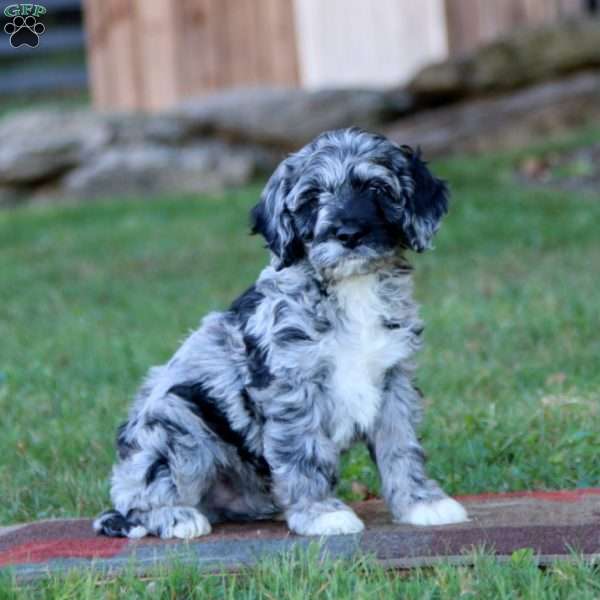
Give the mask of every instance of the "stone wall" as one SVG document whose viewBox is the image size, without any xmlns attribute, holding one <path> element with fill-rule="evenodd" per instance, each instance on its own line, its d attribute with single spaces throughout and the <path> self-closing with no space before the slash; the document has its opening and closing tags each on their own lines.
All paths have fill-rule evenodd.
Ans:
<svg viewBox="0 0 600 600">
<path fill-rule="evenodd" d="M 289 89 L 243 89 L 220 93 L 185 105 L 162 115 L 98 114 L 88 110 L 38 111 L 12 114 L 0 121 L 0 204 L 11 204 L 26 200 L 111 197 L 168 193 L 206 193 L 246 183 L 256 176 L 269 173 L 284 156 L 325 130 L 354 125 L 382 132 L 398 142 L 421 146 L 428 157 L 457 152 L 478 152 L 519 146 L 541 137 L 600 118 L 600 20 L 591 20 L 514 33 L 465 56 L 427 67 L 405 88 L 386 90 L 328 90 L 312 92 Z"/>
</svg>

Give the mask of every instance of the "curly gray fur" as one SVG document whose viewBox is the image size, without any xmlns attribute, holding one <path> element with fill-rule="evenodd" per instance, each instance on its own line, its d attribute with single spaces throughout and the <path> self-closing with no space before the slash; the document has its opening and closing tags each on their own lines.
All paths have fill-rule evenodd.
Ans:
<svg viewBox="0 0 600 600">
<path fill-rule="evenodd" d="M 188 537 L 209 533 L 211 522 L 264 519 L 283 514 L 293 532 L 316 535 L 359 532 L 363 525 L 350 508 L 334 497 L 340 454 L 359 440 L 367 443 L 380 470 L 384 496 L 395 519 L 418 524 L 453 522 L 466 518 L 465 511 L 424 474 L 424 456 L 415 431 L 420 415 L 420 397 L 413 384 L 414 354 L 419 349 L 422 326 L 412 294 L 411 270 L 404 258 L 406 250 L 426 250 L 447 208 L 447 187 L 430 174 L 418 153 L 359 129 L 327 132 L 283 162 L 270 179 L 252 215 L 254 232 L 263 234 L 271 251 L 271 264 L 264 269 L 256 283 L 225 312 L 209 314 L 166 365 L 153 368 L 138 393 L 126 423 L 119 430 L 117 442 L 119 458 L 112 475 L 111 496 L 115 508 L 96 519 L 95 528 L 106 535 Z"/>
</svg>

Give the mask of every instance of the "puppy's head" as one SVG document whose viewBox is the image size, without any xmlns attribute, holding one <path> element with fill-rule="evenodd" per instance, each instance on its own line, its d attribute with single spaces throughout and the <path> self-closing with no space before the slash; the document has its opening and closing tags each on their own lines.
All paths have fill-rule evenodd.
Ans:
<svg viewBox="0 0 600 600">
<path fill-rule="evenodd" d="M 277 268 L 283 268 L 303 259 L 308 259 L 317 271 L 348 274 L 367 271 L 383 257 L 392 256 L 402 249 L 411 249 L 420 252 L 428 248 L 448 205 L 448 191 L 445 183 L 431 175 L 419 153 L 406 146 L 399 146 L 380 136 L 353 128 L 325 133 L 281 163 L 268 182 L 259 202 L 251 212 L 253 232 L 262 234 L 275 258 Z"/>
</svg>

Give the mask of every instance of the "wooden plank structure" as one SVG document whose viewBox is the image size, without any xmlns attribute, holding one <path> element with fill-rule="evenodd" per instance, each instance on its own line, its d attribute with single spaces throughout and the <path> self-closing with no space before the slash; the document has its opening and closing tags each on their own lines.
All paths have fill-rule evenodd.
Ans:
<svg viewBox="0 0 600 600">
<path fill-rule="evenodd" d="M 88 32 L 91 85 L 96 108 L 107 108 L 156 110 L 171 105 L 182 98 L 228 87 L 266 84 L 279 85 L 298 85 L 299 79 L 292 7 L 292 0 L 154 0 L 150 2 L 139 0 L 85 0 L 85 13 Z"/>
<path fill-rule="evenodd" d="M 295 13 L 302 85 L 310 87 L 353 86 L 370 87 L 396 84 L 406 79 L 427 63 L 445 58 L 448 52 L 444 21 L 444 0 L 295 0 Z"/>
<path fill-rule="evenodd" d="M 589 0 L 381 0 L 370 2 L 363 0 L 84 0 L 92 97 L 98 109 L 156 110 L 171 106 L 184 99 L 231 87 L 267 85 L 317 87 L 398 85 L 408 80 L 423 64 L 471 49 L 519 26 L 538 25 L 583 12 L 591 6 Z"/>
</svg>

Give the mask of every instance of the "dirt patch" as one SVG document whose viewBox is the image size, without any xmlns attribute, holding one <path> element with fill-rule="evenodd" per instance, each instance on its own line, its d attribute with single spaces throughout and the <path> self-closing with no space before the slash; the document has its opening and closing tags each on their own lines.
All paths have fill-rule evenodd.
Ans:
<svg viewBox="0 0 600 600">
<path fill-rule="evenodd" d="M 523 158 L 517 166 L 517 176 L 521 181 L 532 184 L 541 185 L 572 191 L 600 193 L 600 142 L 589 146 L 563 152 L 553 151 L 543 155 L 529 156 Z"/>
</svg>

